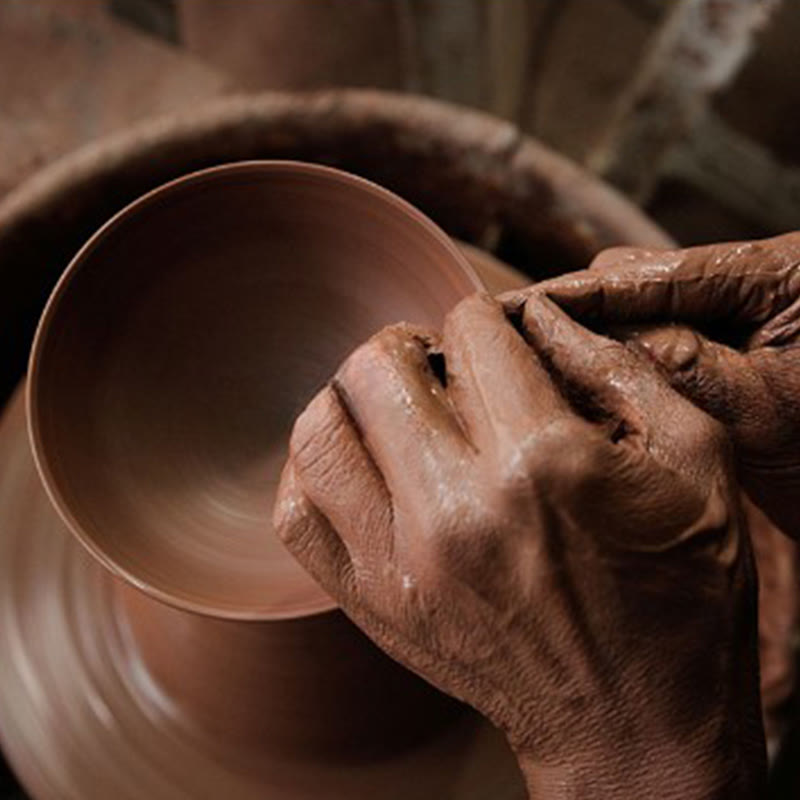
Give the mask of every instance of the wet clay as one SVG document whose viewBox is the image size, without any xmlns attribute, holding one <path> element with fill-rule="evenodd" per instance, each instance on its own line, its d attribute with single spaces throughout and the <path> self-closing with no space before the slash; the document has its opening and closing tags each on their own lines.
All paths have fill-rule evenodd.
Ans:
<svg viewBox="0 0 800 800">
<path fill-rule="evenodd" d="M 797 570 L 800 559 L 796 544 L 784 534 L 742 493 L 742 503 L 748 526 L 758 568 L 759 589 L 758 596 L 760 681 L 763 718 L 768 744 L 773 750 L 777 749 L 787 725 L 786 706 L 795 685 L 796 675 L 794 633 L 800 619 L 800 575 Z M 518 275 L 516 280 L 513 272 L 491 260 L 485 252 L 468 247 L 463 250 L 480 275 L 490 294 L 513 292 L 523 287 Z M 688 338 L 693 348 L 697 340 L 692 332 L 679 332 L 674 326 L 663 330 L 661 335 L 670 340 L 675 353 Z M 653 330 L 647 334 L 651 342 L 657 333 Z"/>
<path fill-rule="evenodd" d="M 270 514 L 292 421 L 347 352 L 385 324 L 403 319 L 439 325 L 447 309 L 478 286 L 477 278 L 451 241 L 423 215 L 386 190 L 335 170 L 289 162 L 253 162 L 201 172 L 155 191 L 119 214 L 83 247 L 55 291 L 41 322 L 31 361 L 31 424 L 37 457 L 53 500 L 72 530 L 106 566 L 156 596 L 183 607 L 234 618 L 272 618 L 332 608 L 334 604 L 271 534 Z"/>
<path fill-rule="evenodd" d="M 453 800 L 519 800 L 525 794 L 515 762 L 502 735 L 471 711 L 443 696 L 390 660 L 337 611 L 289 620 L 260 622 L 214 619 L 168 606 L 112 576 L 67 530 L 46 496 L 32 459 L 25 423 L 23 391 L 19 389 L 0 423 L 0 641 L 0 743 L 30 796 L 39 800 L 175 800 L 190 797 L 196 800 L 285 798 L 295 800 L 431 797 Z"/>
<path fill-rule="evenodd" d="M 448 315 L 441 338 L 432 330 L 404 324 L 385 329 L 351 355 L 296 422 L 275 512 L 275 524 L 286 545 L 354 620 L 386 651 L 442 689 L 479 709 L 509 736 L 534 796 L 636 797 L 658 785 L 661 796 L 749 799 L 764 792 L 765 756 L 756 675 L 756 577 L 723 428 L 671 388 L 648 360 L 620 343 L 587 331 L 544 297 L 534 292 L 511 320 L 499 303 L 479 294 L 462 302 Z"/>
<path fill-rule="evenodd" d="M 587 271 L 571 274 L 542 285 L 541 289 L 579 319 L 603 325 L 624 324 L 642 328 L 665 322 L 673 323 L 672 327 L 640 332 L 637 341 L 663 369 L 674 387 L 726 425 L 734 443 L 741 481 L 756 502 L 786 534 L 800 539 L 800 372 L 800 234 L 793 233 L 761 241 L 727 243 L 677 250 L 656 251 L 633 248 L 616 248 L 600 253 Z"/>
<path fill-rule="evenodd" d="M 328 796 L 405 798 L 415 795 L 471 800 L 489 797 L 517 800 L 525 794 L 517 766 L 503 736 L 470 710 L 439 693 L 383 655 L 338 611 L 267 622 L 226 620 L 187 612 L 159 602 L 126 582 L 116 580 L 70 536 L 46 496 L 34 467 L 25 432 L 21 390 L 0 425 L 0 513 L 7 522 L 0 533 L 0 649 L 9 656 L 0 663 L 0 739 L 31 795 L 40 800 L 131 798 L 219 797 L 258 798 L 265 796 L 318 799 L 321 785 Z M 471 249 L 467 254 L 481 275 L 494 274 L 497 289 L 521 286 L 524 279 Z"/>
</svg>

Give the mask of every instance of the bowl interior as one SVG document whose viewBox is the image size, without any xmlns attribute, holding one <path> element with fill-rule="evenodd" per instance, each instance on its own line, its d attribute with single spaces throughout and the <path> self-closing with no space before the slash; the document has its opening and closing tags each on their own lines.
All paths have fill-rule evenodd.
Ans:
<svg viewBox="0 0 800 800">
<path fill-rule="evenodd" d="M 448 238 L 417 211 L 383 189 L 335 170 L 287 162 L 253 162 L 208 170 L 162 187 L 133 204 L 107 224 L 80 252 L 57 287 L 42 318 L 31 361 L 29 413 L 34 450 L 49 493 L 70 527 L 108 567 L 161 598 L 187 608 L 238 618 L 268 618 L 297 615 L 331 607 L 331 602 L 285 551 L 271 530 L 271 511 L 293 419 L 351 349 L 382 326 L 401 320 L 437 325 L 453 303 L 477 288 L 476 278 Z"/>
</svg>

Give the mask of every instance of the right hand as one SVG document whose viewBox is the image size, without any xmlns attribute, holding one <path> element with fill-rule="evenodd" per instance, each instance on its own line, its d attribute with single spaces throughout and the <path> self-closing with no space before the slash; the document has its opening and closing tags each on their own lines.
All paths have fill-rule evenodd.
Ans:
<svg viewBox="0 0 800 800">
<path fill-rule="evenodd" d="M 568 274 L 535 286 L 535 291 L 542 291 L 577 319 L 609 330 L 619 325 L 635 326 L 633 339 L 660 365 L 673 387 L 726 426 L 734 445 L 740 479 L 744 488 L 776 525 L 793 538 L 800 539 L 800 232 L 762 241 L 719 244 L 674 250 L 652 251 L 629 247 L 608 249 L 597 256 L 588 270 Z M 504 297 L 507 309 L 524 305 L 527 289 Z"/>
</svg>

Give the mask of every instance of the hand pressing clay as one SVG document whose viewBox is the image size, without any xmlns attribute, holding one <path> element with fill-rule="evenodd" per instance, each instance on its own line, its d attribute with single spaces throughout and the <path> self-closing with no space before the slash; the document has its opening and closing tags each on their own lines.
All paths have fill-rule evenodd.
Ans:
<svg viewBox="0 0 800 800">
<path fill-rule="evenodd" d="M 800 232 L 762 241 L 730 243 L 668 251 L 616 248 L 600 253 L 587 271 L 570 274 L 537 286 L 579 320 L 602 325 L 632 324 L 640 327 L 660 323 L 683 323 L 641 332 L 638 341 L 662 368 L 673 387 L 727 426 L 733 442 L 742 483 L 754 500 L 784 532 L 800 540 Z M 505 296 L 506 306 L 513 309 L 524 302 L 524 292 Z"/>
<path fill-rule="evenodd" d="M 290 550 L 354 620 L 386 651 L 442 689 L 476 707 L 505 731 L 520 761 L 532 798 L 752 798 L 762 794 L 765 768 L 757 679 L 755 576 L 723 426 L 676 393 L 644 356 L 578 325 L 546 297 L 531 293 L 514 325 L 498 302 L 479 295 L 462 302 L 447 318 L 443 336 L 406 326 L 385 329 L 352 355 L 296 422 L 275 510 L 276 528 Z"/>
</svg>

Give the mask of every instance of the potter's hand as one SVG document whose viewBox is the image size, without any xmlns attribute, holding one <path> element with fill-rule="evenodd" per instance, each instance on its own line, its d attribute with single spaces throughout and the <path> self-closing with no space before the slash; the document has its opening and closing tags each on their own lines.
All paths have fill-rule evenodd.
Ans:
<svg viewBox="0 0 800 800">
<path fill-rule="evenodd" d="M 524 314 L 531 344 L 558 378 L 554 381 L 494 300 L 477 296 L 461 303 L 447 319 L 440 355 L 431 357 L 435 337 L 401 326 L 385 330 L 355 352 L 296 422 L 275 514 L 276 528 L 288 547 L 345 610 L 383 649 L 442 689 L 473 705 L 507 733 L 535 797 L 734 798 L 756 796 L 763 765 L 756 664 L 754 588 L 748 545 L 729 472 L 723 428 L 671 389 L 644 358 L 577 325 L 547 299 L 530 298 Z M 446 380 L 440 380 L 438 366 L 446 363 Z"/>
<path fill-rule="evenodd" d="M 741 481 L 752 497 L 784 532 L 800 540 L 800 233 L 757 242 L 723 244 L 660 252 L 618 247 L 598 255 L 589 271 L 568 275 L 539 286 L 577 318 L 599 324 L 678 322 L 691 326 L 656 329 L 642 335 L 640 341 L 665 370 L 673 386 L 727 426 L 734 444 Z"/>
</svg>

